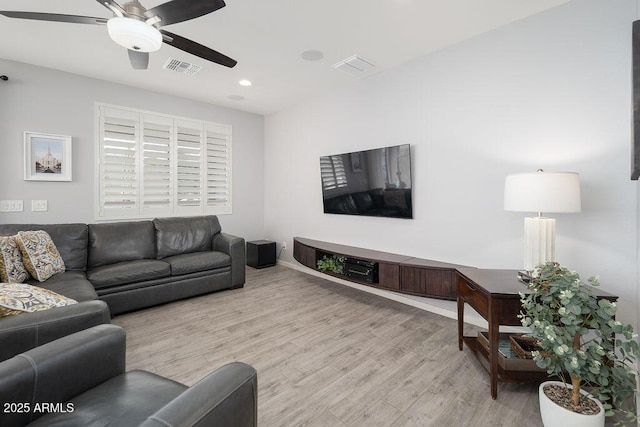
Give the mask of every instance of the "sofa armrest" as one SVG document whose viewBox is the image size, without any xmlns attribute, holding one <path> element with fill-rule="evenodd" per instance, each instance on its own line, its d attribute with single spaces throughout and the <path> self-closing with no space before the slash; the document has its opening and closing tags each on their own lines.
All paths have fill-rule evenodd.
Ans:
<svg viewBox="0 0 640 427">
<path fill-rule="evenodd" d="M 44 403 L 54 405 L 69 410 L 68 404 L 73 404 L 74 397 L 116 376 L 123 374 L 125 370 L 125 331 L 116 325 L 100 325 L 53 341 L 0 363 L 0 403 L 16 410 L 0 411 L 0 425 L 4 426 L 25 425 L 45 414 L 37 408 Z"/>
<path fill-rule="evenodd" d="M 155 413 L 142 423 L 141 427 L 186 425 L 191 426 L 219 426 L 252 427 L 257 426 L 257 374 L 254 368 L 241 362 L 233 362 L 216 370 L 188 389 Z"/>
<path fill-rule="evenodd" d="M 0 361 L 6 360 L 16 355 L 62 337 L 93 326 L 110 323 L 110 314 L 108 306 L 104 301 L 94 300 L 62 307 L 58 307 L 48 310 L 5 317 L 0 319 Z"/>
<path fill-rule="evenodd" d="M 246 257 L 245 242 L 243 238 L 224 233 L 217 233 L 213 238 L 213 250 L 226 253 L 231 256 L 232 284 L 233 287 L 238 287 L 244 285 L 245 281 L 245 271 Z"/>
</svg>

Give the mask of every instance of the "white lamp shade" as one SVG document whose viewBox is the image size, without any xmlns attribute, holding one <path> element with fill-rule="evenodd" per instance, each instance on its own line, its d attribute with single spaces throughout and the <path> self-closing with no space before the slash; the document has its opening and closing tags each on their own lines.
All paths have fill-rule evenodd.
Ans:
<svg viewBox="0 0 640 427">
<path fill-rule="evenodd" d="M 128 49 L 143 52 L 151 52 L 159 50 L 162 44 L 162 34 L 156 28 L 141 21 L 135 19 L 123 17 L 114 17 L 108 20 L 107 25 L 109 34 L 113 41 Z"/>
<path fill-rule="evenodd" d="M 581 212 L 581 202 L 579 174 L 572 172 L 536 172 L 534 173 L 524 173 L 508 175 L 505 180 L 504 207 L 505 211 L 564 213 Z"/>
</svg>

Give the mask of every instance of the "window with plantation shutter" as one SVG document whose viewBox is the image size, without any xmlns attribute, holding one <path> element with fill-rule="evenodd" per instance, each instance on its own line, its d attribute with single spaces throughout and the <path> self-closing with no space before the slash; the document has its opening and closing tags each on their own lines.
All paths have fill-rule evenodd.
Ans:
<svg viewBox="0 0 640 427">
<path fill-rule="evenodd" d="M 98 202 L 96 219 L 129 219 L 176 215 L 231 214 L 231 126 L 176 117 L 101 104 L 97 104 L 97 195 Z"/>
<path fill-rule="evenodd" d="M 138 123 L 134 115 L 123 112 L 111 112 L 107 115 L 101 116 L 100 124 L 101 142 L 99 151 L 101 160 L 100 165 L 101 184 L 99 194 L 100 202 L 100 214 L 105 217 L 137 215 L 137 208 L 139 191 L 138 182 L 138 158 L 137 141 L 139 132 Z"/>
<path fill-rule="evenodd" d="M 179 209 L 189 211 L 189 210 L 201 208 L 203 204 L 203 169 L 207 166 L 203 164 L 203 159 L 204 145 L 202 127 L 198 127 L 194 124 L 186 124 L 180 123 L 177 127 L 176 139 L 177 149 L 177 195 L 176 199 Z"/>
<path fill-rule="evenodd" d="M 143 162 L 142 166 L 143 174 L 143 210 L 145 214 L 158 214 L 171 213 L 173 204 L 172 195 L 172 159 L 171 150 L 172 128 L 171 120 L 161 120 L 157 117 L 143 115 L 142 130 L 142 154 Z"/>
<path fill-rule="evenodd" d="M 321 178 L 323 187 L 325 190 L 329 190 L 347 186 L 347 179 L 343 160 L 341 155 L 333 155 L 331 156 L 323 156 L 320 158 Z"/>
<path fill-rule="evenodd" d="M 206 142 L 206 189 L 207 187 L 206 200 L 207 206 L 216 208 L 222 211 L 230 210 L 231 190 L 231 164 L 230 135 L 220 132 L 219 129 L 212 128 L 208 128 Z"/>
</svg>

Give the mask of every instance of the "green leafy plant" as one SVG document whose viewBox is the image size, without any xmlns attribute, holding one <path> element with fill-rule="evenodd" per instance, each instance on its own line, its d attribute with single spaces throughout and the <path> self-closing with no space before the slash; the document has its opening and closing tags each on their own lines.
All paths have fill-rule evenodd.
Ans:
<svg viewBox="0 0 640 427">
<path fill-rule="evenodd" d="M 531 280 L 526 284 L 531 293 L 520 293 L 523 310 L 520 315 L 523 326 L 530 328 L 541 349 L 532 353 L 539 368 L 545 368 L 550 375 L 557 375 L 565 382 L 564 373 L 570 377 L 572 386 L 571 399 L 573 405 L 577 405 L 580 397 L 579 389 L 586 381 L 593 389 L 588 390 L 601 401 L 608 417 L 614 414 L 613 408 L 625 412 L 629 422 L 638 419 L 635 407 L 637 392 L 637 369 L 635 363 L 640 352 L 637 337 L 631 325 L 625 325 L 615 319 L 616 304 L 605 299 L 597 299 L 588 285 L 582 281 L 577 273 L 556 263 L 548 262 L 537 267 L 530 272 Z M 587 281 L 592 286 L 599 286 L 599 278 L 593 277 Z"/>
<path fill-rule="evenodd" d="M 327 272 L 327 271 L 338 274 L 343 274 L 344 269 L 345 257 L 335 255 L 329 256 L 326 255 L 321 258 L 317 260 L 317 267 L 319 271 L 323 272 Z"/>
</svg>

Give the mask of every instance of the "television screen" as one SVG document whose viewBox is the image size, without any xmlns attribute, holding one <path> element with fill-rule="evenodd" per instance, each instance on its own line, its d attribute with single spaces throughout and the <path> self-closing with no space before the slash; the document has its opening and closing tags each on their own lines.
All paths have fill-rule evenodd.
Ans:
<svg viewBox="0 0 640 427">
<path fill-rule="evenodd" d="M 332 214 L 358 215 L 401 218 L 413 218 L 412 201 L 411 165 L 410 144 L 399 145 L 362 151 L 324 156 L 320 158 L 322 188 L 324 212 Z"/>
</svg>

